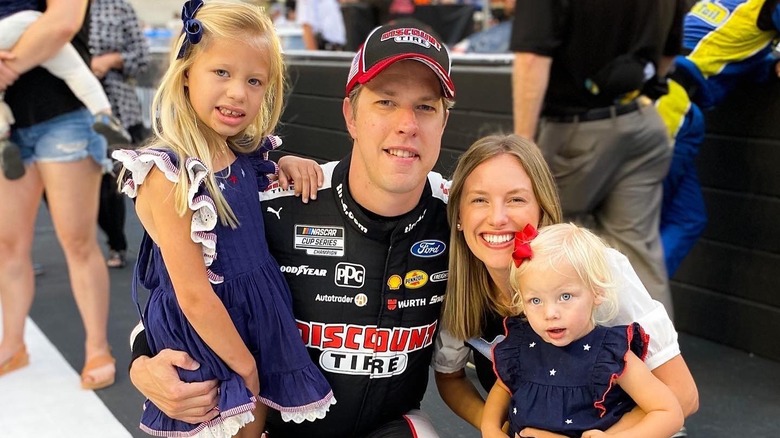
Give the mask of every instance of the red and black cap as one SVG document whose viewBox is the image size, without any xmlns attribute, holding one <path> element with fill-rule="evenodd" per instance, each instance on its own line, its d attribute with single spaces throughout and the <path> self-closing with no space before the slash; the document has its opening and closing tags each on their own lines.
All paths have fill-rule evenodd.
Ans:
<svg viewBox="0 0 780 438">
<path fill-rule="evenodd" d="M 365 84 L 386 68 L 398 61 L 409 59 L 421 62 L 429 67 L 437 76 L 441 82 L 443 95 L 448 98 L 455 98 L 455 88 L 450 76 L 451 70 L 451 62 L 448 49 L 437 37 L 422 29 L 406 23 L 397 23 L 377 27 L 369 35 L 353 59 L 346 86 L 347 96 L 357 84 Z"/>
</svg>

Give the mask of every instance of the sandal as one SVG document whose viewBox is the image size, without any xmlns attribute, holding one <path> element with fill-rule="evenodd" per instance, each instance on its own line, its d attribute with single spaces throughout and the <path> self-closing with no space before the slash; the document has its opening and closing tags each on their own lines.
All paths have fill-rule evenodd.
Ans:
<svg viewBox="0 0 780 438">
<path fill-rule="evenodd" d="M 115 380 L 115 358 L 109 353 L 103 353 L 105 354 L 98 355 L 87 361 L 81 373 L 81 386 L 83 389 L 92 390 L 103 389 L 113 384 Z M 111 375 L 102 380 L 95 380 L 91 374 L 98 370 L 104 369 L 109 367 L 112 369 Z"/>
<path fill-rule="evenodd" d="M 106 263 L 109 268 L 124 268 L 126 265 L 126 251 L 118 251 L 110 250 L 108 258 Z"/>
<path fill-rule="evenodd" d="M 26 366 L 29 364 L 29 356 L 24 345 L 23 347 L 7 360 L 4 363 L 0 364 L 0 377 L 11 372 L 17 370 Z"/>
</svg>

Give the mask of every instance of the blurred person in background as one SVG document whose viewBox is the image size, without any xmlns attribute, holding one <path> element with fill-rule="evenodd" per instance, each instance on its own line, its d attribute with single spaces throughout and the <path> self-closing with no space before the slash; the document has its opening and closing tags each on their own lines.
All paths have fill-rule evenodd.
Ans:
<svg viewBox="0 0 780 438">
<path fill-rule="evenodd" d="M 126 130 L 130 133 L 132 144 L 137 145 L 145 139 L 148 133 L 143 124 L 142 109 L 135 88 L 135 77 L 146 69 L 150 61 L 148 44 L 143 35 L 135 10 L 126 0 L 92 0 L 89 45 L 92 56 L 91 69 L 101 82 L 111 104 L 113 113 L 117 116 Z M 102 177 L 98 221 L 99 226 L 107 234 L 109 251 L 106 265 L 111 268 L 123 268 L 126 264 L 127 241 L 124 230 L 126 212 L 124 196 L 119 193 L 114 174 L 106 173 Z M 125 145 L 109 145 L 112 147 Z"/>
<path fill-rule="evenodd" d="M 346 34 L 344 21 L 338 0 L 297 0 L 295 12 L 296 22 L 302 26 L 305 50 L 323 50 L 338 51 L 343 50 L 346 43 Z"/>
<path fill-rule="evenodd" d="M 772 48 L 780 35 L 780 0 L 722 0 L 718 2 L 698 1 L 685 17 L 683 44 L 685 55 L 677 57 L 669 81 L 669 93 L 658 100 L 656 106 L 667 127 L 669 135 L 674 141 L 674 151 L 670 169 L 663 183 L 663 198 L 660 227 L 666 266 L 669 277 L 673 276 L 688 253 L 692 250 L 707 225 L 707 212 L 695 161 L 705 137 L 705 121 L 704 112 L 719 104 L 736 88 L 748 82 L 763 83 L 780 75 L 777 55 L 772 54 Z"/>
<path fill-rule="evenodd" d="M 2 305 L 2 340 L 0 344 L 0 376 L 26 366 L 29 358 L 24 342 L 24 326 L 32 304 L 35 290 L 31 253 L 37 212 L 45 189 L 52 222 L 66 259 L 70 284 L 85 330 L 85 364 L 81 374 L 81 387 L 85 389 L 101 389 L 113 384 L 115 377 L 115 363 L 107 337 L 109 302 L 108 270 L 97 240 L 96 226 L 101 175 L 110 164 L 106 156 L 106 140 L 93 130 L 94 117 L 64 83 L 39 66 L 70 42 L 88 65 L 89 0 L 38 0 L 37 9 L 43 13 L 22 35 L 10 52 L 0 52 L 0 88 L 17 119 L 10 139 L 19 147 L 27 169 L 23 177 L 13 181 L 0 176 L 0 250 L 4 255 L 0 260 L 0 301 Z"/>
</svg>

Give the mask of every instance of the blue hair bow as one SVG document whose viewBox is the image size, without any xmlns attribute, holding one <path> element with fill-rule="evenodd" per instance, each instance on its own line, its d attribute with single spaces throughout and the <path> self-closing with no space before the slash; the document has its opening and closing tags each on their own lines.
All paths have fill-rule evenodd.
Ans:
<svg viewBox="0 0 780 438">
<path fill-rule="evenodd" d="M 182 59 L 189 44 L 198 44 L 202 38 L 203 32 L 202 23 L 194 17 L 196 13 L 203 5 L 203 0 L 189 0 L 184 3 L 181 16 L 183 23 L 183 33 L 185 33 L 185 38 L 177 55 L 177 59 Z"/>
</svg>

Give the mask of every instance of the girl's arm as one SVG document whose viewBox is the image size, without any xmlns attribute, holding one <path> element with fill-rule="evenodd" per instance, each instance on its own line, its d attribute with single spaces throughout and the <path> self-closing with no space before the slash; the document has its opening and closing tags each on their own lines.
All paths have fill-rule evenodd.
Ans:
<svg viewBox="0 0 780 438">
<path fill-rule="evenodd" d="M 511 397 L 509 392 L 500 381 L 496 381 L 487 397 L 482 414 L 481 429 L 483 438 L 506 438 L 507 434 L 501 429 L 506 419 Z"/>
<path fill-rule="evenodd" d="M 292 155 L 286 155 L 278 159 L 279 171 L 279 182 L 282 188 L 287 189 L 290 184 L 294 182 L 294 191 L 296 196 L 301 196 L 302 202 L 307 203 L 309 199 L 316 200 L 318 189 L 324 184 L 324 176 L 321 167 L 316 161 Z"/>
<path fill-rule="evenodd" d="M 246 385 L 255 395 L 259 393 L 259 382 L 255 360 L 239 335 L 226 309 L 213 290 L 208 280 L 200 244 L 193 242 L 190 237 L 191 211 L 182 217 L 177 214 L 174 207 L 174 186 L 161 171 L 153 168 L 139 189 L 136 208 L 140 220 L 152 239 L 157 243 L 161 250 L 164 262 L 170 276 L 179 305 L 188 321 L 203 340 L 229 367 L 243 378 Z"/>
<path fill-rule="evenodd" d="M 653 375 L 644 363 L 630 350 L 626 356 L 626 365 L 623 373 L 616 381 L 646 414 L 645 416 L 630 428 L 625 428 L 617 432 L 610 431 L 606 436 L 617 437 L 657 437 L 662 438 L 671 436 L 681 428 L 684 419 L 682 409 L 674 394 L 666 385 Z M 583 434 L 583 438 L 596 437 L 605 435 L 598 431 L 588 431 Z"/>
</svg>

